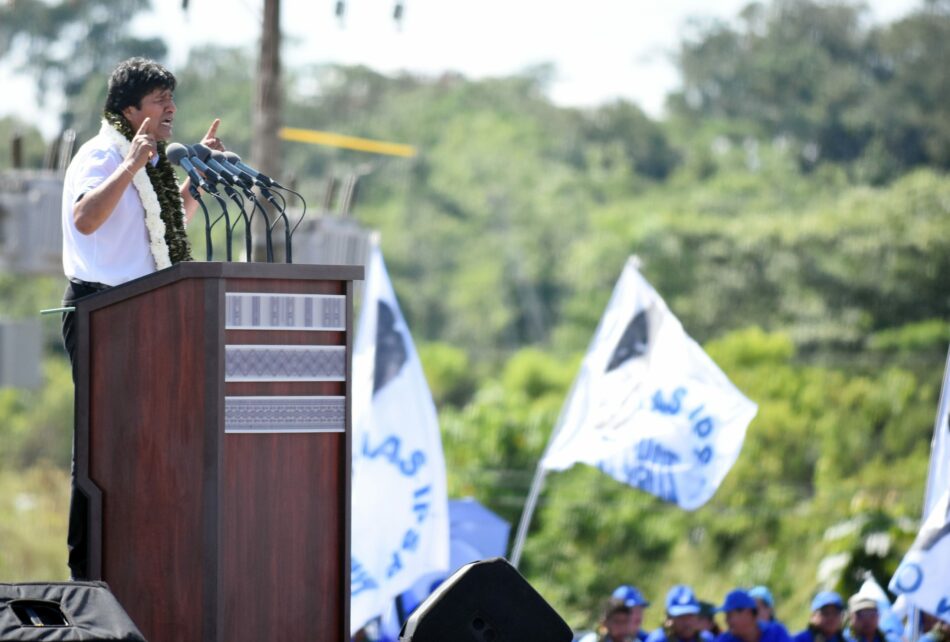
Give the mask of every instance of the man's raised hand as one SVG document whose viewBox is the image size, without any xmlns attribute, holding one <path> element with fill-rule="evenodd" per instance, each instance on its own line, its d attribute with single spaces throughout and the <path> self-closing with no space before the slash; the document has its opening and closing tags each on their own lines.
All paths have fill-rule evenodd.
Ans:
<svg viewBox="0 0 950 642">
<path fill-rule="evenodd" d="M 151 121 L 149 117 L 146 117 L 131 142 L 130 150 L 126 158 L 132 166 L 134 172 L 145 165 L 157 152 L 157 146 L 155 137 L 151 134 Z"/>
<path fill-rule="evenodd" d="M 221 121 L 217 117 L 212 123 L 204 137 L 201 141 L 202 144 L 212 149 L 223 152 L 226 150 L 221 140 L 217 137 L 216 133 Z"/>
</svg>

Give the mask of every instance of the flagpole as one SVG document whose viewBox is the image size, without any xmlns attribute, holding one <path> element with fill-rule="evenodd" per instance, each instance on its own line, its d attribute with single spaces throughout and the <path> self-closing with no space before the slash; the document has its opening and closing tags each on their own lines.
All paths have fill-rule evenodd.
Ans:
<svg viewBox="0 0 950 642">
<path fill-rule="evenodd" d="M 520 520 L 510 559 L 510 563 L 516 568 L 518 567 L 520 560 L 529 525 L 539 497 L 543 484 L 546 472 L 543 466 L 543 455 L 537 466 L 531 488 L 524 507 Z"/>
<path fill-rule="evenodd" d="M 538 463 L 532 483 L 519 523 L 509 562 L 517 569 L 519 564 L 531 519 L 541 492 L 546 472 L 544 465 L 545 458 L 563 426 L 568 405 L 566 401 L 561 408 L 552 433 Z M 577 385 L 577 379 L 572 383 L 566 397 L 567 401 L 572 399 Z"/>
<path fill-rule="evenodd" d="M 509 561 L 516 569 L 518 568 L 529 526 L 541 492 L 546 472 L 543 464 L 545 457 L 556 438 L 563 424 L 567 403 L 560 410 L 557 421 L 536 469 L 530 490 L 523 509 Z M 638 271 L 641 266 L 641 261 L 637 255 L 630 255 L 625 263 L 624 270 L 629 265 Z M 567 394 L 566 400 L 570 400 L 573 396 L 577 382 L 576 378 Z M 597 337 L 603 323 L 602 317 L 595 330 L 594 336 Z M 614 291 L 608 303 L 608 308 L 616 295 Z"/>
</svg>

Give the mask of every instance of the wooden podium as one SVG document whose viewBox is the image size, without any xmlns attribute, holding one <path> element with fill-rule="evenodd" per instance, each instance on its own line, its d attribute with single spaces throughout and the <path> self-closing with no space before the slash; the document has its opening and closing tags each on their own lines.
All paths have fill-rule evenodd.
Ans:
<svg viewBox="0 0 950 642">
<path fill-rule="evenodd" d="M 352 281 L 363 278 L 362 267 L 246 263 L 184 263 L 86 298 L 77 304 L 79 366 L 76 385 L 77 481 L 90 503 L 90 578 L 105 580 L 149 642 L 184 641 L 346 640 L 349 635 L 349 615 Z"/>
</svg>

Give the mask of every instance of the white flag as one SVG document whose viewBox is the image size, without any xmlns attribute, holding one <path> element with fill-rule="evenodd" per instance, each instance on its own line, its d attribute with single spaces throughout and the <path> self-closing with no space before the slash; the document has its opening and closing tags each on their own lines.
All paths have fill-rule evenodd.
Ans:
<svg viewBox="0 0 950 642">
<path fill-rule="evenodd" d="M 950 490 L 947 490 L 933 507 L 913 545 L 902 561 L 890 582 L 889 589 L 896 594 L 902 594 L 907 602 L 950 623 Z"/>
<path fill-rule="evenodd" d="M 617 479 L 691 511 L 708 502 L 739 455 L 748 425 L 757 412 L 757 406 L 740 393 L 695 341 L 690 338 L 660 296 L 639 273 L 632 257 L 621 275 L 568 398 L 552 440 L 541 462 L 545 469 L 563 470 L 578 462 L 592 465 Z"/>
<path fill-rule="evenodd" d="M 445 466 L 435 407 L 415 348 L 397 301 L 378 246 L 373 247 L 368 267 L 353 361 L 353 426 L 351 582 L 351 628 L 354 633 L 372 619 L 385 613 L 394 599 L 425 574 L 449 570 L 449 528 Z"/>
<path fill-rule="evenodd" d="M 901 563 L 890 582 L 889 589 L 896 594 L 900 594 L 914 607 L 924 610 L 950 622 L 950 350 L 948 356 L 936 420 L 924 504 L 924 524 L 914 544 Z"/>
<path fill-rule="evenodd" d="M 948 355 L 935 426 L 923 513 L 925 517 L 930 514 L 933 507 L 947 489 L 950 489 L 950 349 Z"/>
</svg>

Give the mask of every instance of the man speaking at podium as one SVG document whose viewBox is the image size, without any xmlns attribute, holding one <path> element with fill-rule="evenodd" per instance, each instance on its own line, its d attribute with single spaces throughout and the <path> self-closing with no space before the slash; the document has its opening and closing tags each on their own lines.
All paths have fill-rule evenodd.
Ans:
<svg viewBox="0 0 950 642">
<path fill-rule="evenodd" d="M 184 226 L 198 205 L 188 192 L 189 183 L 179 184 L 164 149 L 171 137 L 176 109 L 173 93 L 177 84 L 173 74 L 155 61 L 134 57 L 119 64 L 109 79 L 102 126 L 98 134 L 79 149 L 65 173 L 62 204 L 63 266 L 68 282 L 63 299 L 64 307 L 74 306 L 75 300 L 192 258 Z M 87 579 L 86 532 L 87 520 L 86 499 L 77 489 L 75 479 L 75 443 L 73 451 L 72 490 L 68 538 L 70 571 L 73 579 Z M 76 318 L 73 312 L 64 312 L 62 326 L 63 337 L 76 380 Z M 210 148 L 225 151 L 216 133 L 220 120 L 215 119 L 201 142 Z"/>
</svg>

